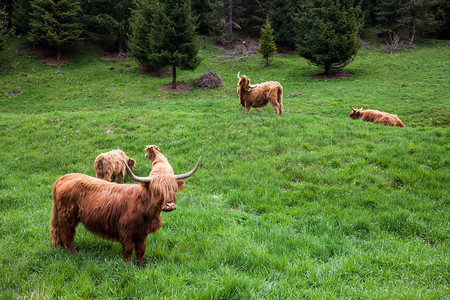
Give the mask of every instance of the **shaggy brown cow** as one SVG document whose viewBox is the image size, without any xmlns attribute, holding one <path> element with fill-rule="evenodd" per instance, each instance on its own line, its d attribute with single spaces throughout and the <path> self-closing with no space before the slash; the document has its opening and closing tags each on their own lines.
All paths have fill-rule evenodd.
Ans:
<svg viewBox="0 0 450 300">
<path fill-rule="evenodd" d="M 283 89 L 282 85 L 278 82 L 274 81 L 265 82 L 260 84 L 254 85 L 250 85 L 250 79 L 243 74 L 240 78 L 239 76 L 240 71 L 237 76 L 239 80 L 237 91 L 241 105 L 245 108 L 245 112 L 248 114 L 251 107 L 256 108 L 266 106 L 270 101 L 275 111 L 275 113 L 281 115 L 283 112 L 283 105 L 282 101 L 283 95 Z"/>
<path fill-rule="evenodd" d="M 394 126 L 405 127 L 401 120 L 399 119 L 397 115 L 390 114 L 385 112 L 383 112 L 376 110 L 369 110 L 363 111 L 363 107 L 360 109 L 355 109 L 351 106 L 352 111 L 349 116 L 353 119 L 360 119 L 364 121 L 375 123 L 383 125 Z"/>
<path fill-rule="evenodd" d="M 182 179 L 187 178 L 194 174 L 198 167 L 200 161 L 200 157 L 194 169 L 187 173 L 179 175 L 167 174 L 162 174 L 146 177 L 136 177 L 124 161 L 131 178 L 141 184 L 120 184 L 108 182 L 84 174 L 74 173 L 65 175 L 56 180 L 53 187 L 53 210 L 50 227 L 50 236 L 54 247 L 64 247 L 73 254 L 77 253 L 74 244 L 74 239 L 76 227 L 80 222 L 90 231 L 102 237 L 118 241 L 123 245 L 123 261 L 127 262 L 130 258 L 134 248 L 139 265 L 144 265 L 144 255 L 146 247 L 146 238 L 149 233 L 156 233 L 161 226 L 161 212 L 176 210 L 176 193 L 185 187 Z"/>
<path fill-rule="evenodd" d="M 137 162 L 134 159 L 128 158 L 122 150 L 118 149 L 98 155 L 94 162 L 94 168 L 97 178 L 102 179 L 113 182 L 115 180 L 116 176 L 120 183 L 124 183 L 125 169 L 125 165 L 122 160 L 125 160 L 132 170 Z"/>
</svg>

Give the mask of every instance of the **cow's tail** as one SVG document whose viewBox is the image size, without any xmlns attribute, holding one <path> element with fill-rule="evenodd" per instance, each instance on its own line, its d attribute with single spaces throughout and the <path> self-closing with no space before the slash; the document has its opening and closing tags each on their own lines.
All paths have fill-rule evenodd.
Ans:
<svg viewBox="0 0 450 300">
<path fill-rule="evenodd" d="M 283 107 L 284 109 L 282 101 L 283 97 L 283 90 L 282 85 L 278 90 L 278 98 L 277 96 L 278 101 L 280 114 L 284 113 L 283 112 Z"/>
<path fill-rule="evenodd" d="M 52 244 L 53 247 L 58 247 L 63 245 L 61 237 L 60 227 L 59 220 L 60 206 L 58 202 L 56 187 L 56 182 L 53 187 L 52 196 L 53 200 L 53 204 L 52 215 L 50 223 L 50 237 Z"/>
</svg>

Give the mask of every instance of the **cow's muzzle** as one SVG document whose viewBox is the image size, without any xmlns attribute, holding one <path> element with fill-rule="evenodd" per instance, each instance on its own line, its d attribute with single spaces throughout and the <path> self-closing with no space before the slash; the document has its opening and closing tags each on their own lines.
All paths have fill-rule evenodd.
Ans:
<svg viewBox="0 0 450 300">
<path fill-rule="evenodd" d="M 172 211 L 176 209 L 176 207 L 175 203 L 171 202 L 172 203 L 166 203 L 162 209 L 163 211 L 168 212 Z"/>
</svg>

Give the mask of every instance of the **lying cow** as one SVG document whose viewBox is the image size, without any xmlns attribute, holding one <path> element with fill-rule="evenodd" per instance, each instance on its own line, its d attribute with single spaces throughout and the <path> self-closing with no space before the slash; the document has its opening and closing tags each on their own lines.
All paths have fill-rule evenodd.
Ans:
<svg viewBox="0 0 450 300">
<path fill-rule="evenodd" d="M 360 119 L 364 121 L 375 123 L 383 125 L 394 126 L 405 127 L 402 121 L 397 117 L 399 116 L 383 112 L 376 110 L 369 110 L 363 111 L 363 107 L 360 109 L 355 109 L 351 106 L 352 111 L 349 115 L 351 119 Z"/>
<path fill-rule="evenodd" d="M 184 186 L 184 179 L 189 177 L 195 173 L 200 161 L 200 157 L 195 167 L 188 173 L 177 175 L 162 173 L 154 176 L 142 177 L 135 176 L 125 161 L 126 168 L 132 179 L 141 184 L 120 184 L 109 182 L 79 173 L 68 174 L 59 178 L 53 185 L 53 209 L 50 227 L 50 235 L 53 247 L 64 247 L 73 254 L 77 253 L 74 244 L 74 238 L 77 225 L 81 222 L 88 230 L 102 237 L 118 241 L 123 245 L 123 261 L 127 262 L 130 258 L 134 248 L 138 264 L 144 265 L 144 255 L 146 247 L 146 238 L 149 233 L 156 233 L 161 226 L 161 212 L 176 210 L 176 195 Z"/>
<path fill-rule="evenodd" d="M 132 170 L 137 162 L 134 159 L 127 157 L 125 153 L 121 150 L 117 149 L 98 155 L 94 162 L 94 168 L 97 178 L 113 182 L 117 176 L 117 178 L 120 183 L 124 183 L 125 169 L 125 165 L 123 162 L 124 159 Z"/>
<path fill-rule="evenodd" d="M 241 105 L 245 108 L 245 112 L 248 114 L 251 107 L 257 108 L 266 106 L 270 102 L 274 109 L 275 113 L 281 115 L 283 112 L 283 105 L 282 101 L 283 95 L 283 87 L 279 82 L 273 81 L 266 82 L 255 85 L 250 85 L 250 79 L 244 75 L 240 77 L 239 76 L 240 71 L 237 76 L 239 80 L 238 85 L 237 91 Z"/>
</svg>

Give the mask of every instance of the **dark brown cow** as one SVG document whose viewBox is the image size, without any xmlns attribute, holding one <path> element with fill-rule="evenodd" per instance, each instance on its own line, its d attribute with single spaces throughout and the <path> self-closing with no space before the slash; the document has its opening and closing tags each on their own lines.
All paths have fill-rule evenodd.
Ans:
<svg viewBox="0 0 450 300">
<path fill-rule="evenodd" d="M 194 169 L 187 173 L 179 175 L 167 174 L 162 174 L 146 177 L 136 177 L 125 162 L 126 167 L 132 179 L 141 184 L 120 184 L 109 182 L 79 173 L 68 174 L 61 177 L 53 184 L 53 210 L 50 227 L 50 236 L 54 247 L 64 247 L 73 254 L 77 253 L 74 244 L 75 229 L 80 222 L 90 231 L 102 237 L 118 241 L 123 245 L 123 261 L 129 261 L 134 248 L 139 265 L 144 265 L 144 255 L 146 247 L 146 238 L 149 233 L 156 233 L 161 226 L 161 212 L 176 210 L 176 193 L 185 187 L 182 179 L 187 178 L 194 174 L 198 167 L 200 161 L 200 157 Z"/>
<path fill-rule="evenodd" d="M 353 119 L 360 119 L 364 121 L 375 123 L 383 125 L 394 126 L 405 127 L 402 121 L 399 119 L 397 115 L 390 114 L 385 112 L 383 112 L 376 110 L 369 110 L 363 111 L 363 107 L 360 109 L 355 109 L 351 106 L 352 111 L 349 116 Z"/>
<path fill-rule="evenodd" d="M 266 106 L 270 102 L 274 109 L 276 114 L 282 115 L 283 111 L 283 105 L 282 101 L 283 95 L 283 87 L 279 82 L 273 81 L 266 82 L 254 85 L 250 85 L 250 79 L 244 75 L 240 77 L 239 76 L 240 71 L 237 76 L 239 80 L 237 91 L 241 105 L 245 108 L 245 112 L 248 114 L 251 107 L 257 108 Z"/>
</svg>

